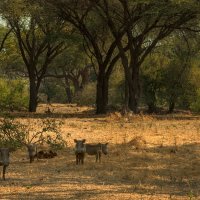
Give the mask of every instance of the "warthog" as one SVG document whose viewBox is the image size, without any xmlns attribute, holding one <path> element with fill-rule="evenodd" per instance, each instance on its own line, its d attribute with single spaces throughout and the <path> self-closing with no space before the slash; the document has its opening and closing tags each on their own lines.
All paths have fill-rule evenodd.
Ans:
<svg viewBox="0 0 200 200">
<path fill-rule="evenodd" d="M 85 150 L 86 152 L 85 145 L 86 144 L 84 144 L 86 140 L 85 139 L 81 140 L 78 140 L 74 139 L 75 144 L 76 142 L 75 148 L 76 162 L 77 166 L 79 164 L 84 164 Z"/>
<path fill-rule="evenodd" d="M 3 176 L 2 177 L 4 181 L 5 179 L 5 177 L 6 169 L 9 164 L 9 150 L 10 152 L 9 148 L 0 148 L 0 166 L 3 166 Z"/>
<path fill-rule="evenodd" d="M 48 150 L 42 150 L 38 152 L 36 156 L 37 156 L 38 159 L 48 159 L 53 158 L 58 155 L 56 154 L 58 153 L 51 151 L 53 150 L 46 151 Z"/>
<path fill-rule="evenodd" d="M 102 153 L 106 155 L 108 154 L 108 147 L 107 149 L 108 143 L 102 144 L 103 143 L 99 143 L 97 144 L 87 144 L 85 145 L 86 149 L 86 153 L 89 155 L 95 155 L 96 157 L 96 162 L 99 162 L 97 161 L 101 162 L 101 157 Z"/>
<path fill-rule="evenodd" d="M 25 145 L 27 146 L 29 156 L 30 162 L 31 164 L 33 162 L 35 157 L 37 157 L 37 145 L 35 144 L 29 144 Z"/>
</svg>

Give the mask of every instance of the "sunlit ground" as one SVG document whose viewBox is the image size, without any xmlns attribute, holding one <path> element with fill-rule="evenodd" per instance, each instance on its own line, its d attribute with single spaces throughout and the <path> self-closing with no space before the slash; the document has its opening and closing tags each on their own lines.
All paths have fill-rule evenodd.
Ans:
<svg viewBox="0 0 200 200">
<path fill-rule="evenodd" d="M 121 117 L 119 113 L 114 113 L 102 116 L 94 116 L 92 108 L 85 107 L 77 107 L 74 105 L 63 105 L 55 104 L 51 106 L 52 114 L 44 113 L 47 109 L 47 105 L 41 105 L 36 114 L 20 113 L 11 113 L 24 123 L 34 124 L 41 118 L 49 117 L 56 118 L 63 121 L 62 133 L 68 144 L 67 148 L 58 152 L 58 157 L 52 159 L 35 161 L 32 165 L 29 163 L 25 149 L 19 150 L 11 154 L 10 161 L 11 162 L 6 175 L 7 181 L 0 180 L 0 199 L 57 199 L 104 200 L 155 199 L 200 199 L 200 117 L 189 114 L 180 114 L 164 116 L 153 116 L 137 115 L 126 117 Z M 73 150 L 75 138 L 80 139 L 84 138 L 89 143 L 102 142 L 109 142 L 109 155 L 102 157 L 102 163 L 95 163 L 95 156 L 86 156 L 84 165 L 75 166 L 75 158 Z"/>
</svg>

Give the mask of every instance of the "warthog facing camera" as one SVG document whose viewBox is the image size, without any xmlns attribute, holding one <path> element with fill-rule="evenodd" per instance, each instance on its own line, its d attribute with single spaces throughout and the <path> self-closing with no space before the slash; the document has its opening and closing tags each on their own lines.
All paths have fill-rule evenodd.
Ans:
<svg viewBox="0 0 200 200">
<path fill-rule="evenodd" d="M 10 152 L 9 148 L 0 148 L 0 166 L 3 166 L 3 173 L 2 177 L 4 181 L 5 179 L 6 168 L 8 167 L 9 163 L 9 150 Z"/>
<path fill-rule="evenodd" d="M 99 143 L 97 144 L 87 144 L 85 145 L 86 151 L 87 154 L 90 155 L 95 155 L 96 157 L 96 162 L 99 162 L 97 161 L 101 162 L 101 157 L 102 153 L 106 155 L 108 154 L 108 143 L 102 144 L 103 143 Z"/>
<path fill-rule="evenodd" d="M 35 144 L 28 144 L 25 146 L 27 146 L 29 158 L 30 159 L 30 163 L 32 163 L 33 162 L 35 157 L 37 157 L 37 145 Z"/>
<path fill-rule="evenodd" d="M 81 140 L 78 140 L 74 139 L 75 144 L 75 148 L 76 162 L 77 166 L 79 164 L 84 164 L 84 159 L 86 150 L 85 148 L 85 144 L 84 144 L 86 140 L 85 139 Z"/>
</svg>

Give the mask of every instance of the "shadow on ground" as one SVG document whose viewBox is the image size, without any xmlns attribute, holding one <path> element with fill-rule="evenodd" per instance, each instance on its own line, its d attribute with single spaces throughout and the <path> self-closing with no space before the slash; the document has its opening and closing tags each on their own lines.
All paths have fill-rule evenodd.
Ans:
<svg viewBox="0 0 200 200">
<path fill-rule="evenodd" d="M 4 182 L 0 180 L 0 186 L 1 199 L 109 199 L 134 199 L 138 196 L 143 197 L 147 196 L 153 198 L 157 196 L 173 197 L 173 199 L 187 199 L 191 197 L 198 198 L 200 194 L 199 188 L 200 184 L 200 144 L 195 143 L 178 146 L 161 146 L 140 150 L 136 150 L 128 144 L 114 145 L 110 146 L 110 155 L 102 157 L 102 163 L 95 163 L 95 158 L 91 156 L 85 157 L 85 165 L 75 166 L 75 157 L 71 148 L 60 152 L 58 157 L 54 159 L 37 161 L 30 165 L 27 160 L 24 161 L 18 160 L 19 153 L 15 152 L 12 156 L 13 160 L 8 170 L 8 180 Z"/>
<path fill-rule="evenodd" d="M 111 110 L 107 113 L 109 114 L 96 115 L 96 111 L 94 107 L 90 107 L 82 106 L 77 107 L 76 105 L 70 104 L 59 104 L 54 105 L 52 104 L 48 106 L 48 105 L 43 104 L 41 105 L 40 105 L 36 113 L 22 112 L 2 112 L 1 111 L 0 116 L 3 117 L 26 118 L 33 119 L 56 118 L 56 119 L 75 118 L 85 119 L 92 118 L 96 119 L 97 118 L 104 118 L 108 116 L 112 113 L 115 113 L 115 111 Z M 200 115 L 196 115 L 191 113 L 189 115 L 186 111 L 186 113 L 183 111 L 178 111 L 180 112 L 175 112 L 171 114 L 165 114 L 167 113 L 159 114 L 161 113 L 149 115 L 150 114 L 139 114 L 136 116 L 150 116 L 158 120 L 198 120 L 200 119 Z M 51 111 L 49 112 L 46 111 Z"/>
</svg>

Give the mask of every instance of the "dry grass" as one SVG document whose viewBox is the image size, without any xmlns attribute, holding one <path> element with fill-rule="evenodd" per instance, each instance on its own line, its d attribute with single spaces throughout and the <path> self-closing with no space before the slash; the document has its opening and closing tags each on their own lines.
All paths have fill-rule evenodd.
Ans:
<svg viewBox="0 0 200 200">
<path fill-rule="evenodd" d="M 25 149 L 19 150 L 11 154 L 11 163 L 8 169 L 7 177 L 7 181 L 0 180 L 0 199 L 14 199 L 18 200 L 23 199 L 45 199 L 100 200 L 106 199 L 113 200 L 146 199 L 200 199 L 200 120 L 198 116 L 176 114 L 178 115 L 160 116 L 151 116 L 135 115 L 124 118 L 117 113 L 103 116 L 95 116 L 91 108 L 85 107 L 80 108 L 73 105 L 69 106 L 57 105 L 52 106 L 53 113 L 49 115 L 44 112 L 46 109 L 45 105 L 41 105 L 36 114 L 18 113 L 13 113 L 18 119 L 31 124 L 36 123 L 41 118 L 48 117 L 63 119 L 64 124 L 61 131 L 68 141 L 68 148 L 59 152 L 58 157 L 48 160 L 40 160 L 29 165 Z M 102 163 L 95 163 L 95 158 L 87 155 L 84 166 L 75 166 L 75 157 L 73 151 L 73 138 L 84 138 L 89 142 L 109 142 L 109 155 L 102 158 Z"/>
</svg>

